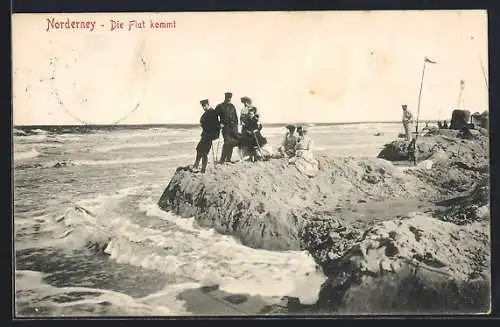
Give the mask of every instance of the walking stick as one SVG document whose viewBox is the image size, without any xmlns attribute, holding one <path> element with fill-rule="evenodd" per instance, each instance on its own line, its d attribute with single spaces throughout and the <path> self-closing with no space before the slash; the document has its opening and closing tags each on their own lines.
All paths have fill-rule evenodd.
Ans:
<svg viewBox="0 0 500 327">
<path fill-rule="evenodd" d="M 217 144 L 216 154 L 216 158 L 220 157 L 219 156 L 219 150 L 220 140 L 220 136 L 219 136 Z"/>
<path fill-rule="evenodd" d="M 213 157 L 214 167 L 215 169 L 216 167 L 216 157 L 214 152 L 213 141 L 212 139 L 211 145 L 212 144 L 211 148 Z"/>
<path fill-rule="evenodd" d="M 252 131 L 252 133 L 254 137 L 258 148 L 261 155 L 262 155 L 262 150 L 259 143 L 256 135 L 255 132 Z"/>
</svg>

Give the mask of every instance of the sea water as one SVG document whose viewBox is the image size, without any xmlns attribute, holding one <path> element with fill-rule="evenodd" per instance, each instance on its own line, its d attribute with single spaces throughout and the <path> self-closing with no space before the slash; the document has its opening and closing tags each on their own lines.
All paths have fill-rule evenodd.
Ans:
<svg viewBox="0 0 500 327">
<path fill-rule="evenodd" d="M 38 128 L 16 127 L 13 144 L 14 152 L 13 165 L 15 274 L 14 283 L 16 316 L 126 316 L 191 315 L 177 295 L 184 290 L 217 284 L 222 291 L 268 297 L 297 296 L 313 302 L 320 283 L 307 278 L 317 267 L 306 251 L 268 251 L 244 246 L 235 238 L 217 233 L 212 229 L 199 227 L 193 218 L 182 218 L 160 209 L 157 202 L 177 167 L 192 164 L 200 131 L 199 127 L 128 127 L 113 128 L 95 127 L 86 130 L 67 128 Z M 403 130 L 399 124 L 384 124 L 366 123 L 315 126 L 308 129 L 317 150 L 329 151 L 340 156 L 376 156 L 384 144 L 394 139 Z M 262 132 L 272 146 L 277 147 L 283 136 L 285 127 L 264 127 Z M 220 154 L 222 144 L 216 141 L 213 148 Z M 209 164 L 214 164 L 210 153 Z"/>
</svg>

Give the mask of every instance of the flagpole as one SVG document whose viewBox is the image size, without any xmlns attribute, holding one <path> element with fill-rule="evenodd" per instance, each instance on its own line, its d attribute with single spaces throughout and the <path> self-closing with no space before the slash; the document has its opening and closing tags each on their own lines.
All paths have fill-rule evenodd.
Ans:
<svg viewBox="0 0 500 327">
<path fill-rule="evenodd" d="M 481 56 L 478 54 L 481 66 L 481 68 L 484 80 L 485 80 L 485 84 L 488 91 L 489 89 L 488 82 L 486 74 L 483 63 Z"/>
<path fill-rule="evenodd" d="M 417 112 L 416 131 L 416 139 L 418 136 L 418 129 L 419 119 L 420 107 L 422 91 L 426 64 L 426 60 L 424 60 L 423 68 L 422 73 L 420 88 L 419 92 L 417 108 Z"/>
<path fill-rule="evenodd" d="M 457 108 L 459 109 L 461 108 L 463 92 L 464 90 L 464 82 L 462 79 L 460 82 L 459 89 L 459 93 L 457 103 Z"/>
</svg>

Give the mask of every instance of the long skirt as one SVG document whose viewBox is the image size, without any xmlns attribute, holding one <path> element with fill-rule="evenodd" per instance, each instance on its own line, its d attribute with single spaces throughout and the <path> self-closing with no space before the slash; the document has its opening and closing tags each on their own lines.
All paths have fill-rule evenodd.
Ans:
<svg viewBox="0 0 500 327">
<path fill-rule="evenodd" d="M 267 143 L 267 139 L 260 134 L 262 133 L 258 132 L 254 133 L 250 132 L 246 132 L 243 139 L 242 140 L 242 146 L 245 146 L 250 148 L 259 147 L 264 147 Z"/>
<path fill-rule="evenodd" d="M 289 160 L 289 163 L 294 164 L 299 171 L 307 176 L 312 177 L 316 176 L 319 169 L 317 160 L 314 157 L 312 151 L 308 150 L 297 150 L 296 155 Z"/>
</svg>

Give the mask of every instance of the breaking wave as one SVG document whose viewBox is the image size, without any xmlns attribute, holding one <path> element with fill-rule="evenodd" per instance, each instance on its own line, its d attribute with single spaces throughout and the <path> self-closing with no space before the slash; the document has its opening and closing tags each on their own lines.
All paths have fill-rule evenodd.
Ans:
<svg viewBox="0 0 500 327">
<path fill-rule="evenodd" d="M 20 169 L 39 168 L 62 168 L 84 166 L 102 166 L 113 165 L 136 164 L 156 162 L 161 162 L 174 160 L 191 158 L 193 156 L 188 154 L 183 155 L 163 156 L 156 157 L 142 158 L 106 159 L 108 160 L 66 160 L 54 161 L 39 163 L 40 162 L 23 164 L 23 163 L 16 164 L 16 168 Z M 38 154 L 26 154 L 22 159 L 33 158 L 41 154 L 37 153 Z M 17 160 L 21 159 L 16 156 L 15 154 L 15 159 Z"/>
<path fill-rule="evenodd" d="M 221 290 L 226 292 L 270 297 L 293 296 L 299 297 L 302 303 L 312 303 L 316 301 L 319 289 L 325 278 L 311 256 L 305 251 L 288 251 L 280 252 L 249 248 L 243 245 L 233 237 L 219 234 L 215 230 L 199 227 L 193 218 L 181 218 L 167 212 L 162 211 L 150 196 L 138 200 L 136 211 L 128 215 L 118 213 L 116 209 L 125 201 L 130 203 L 130 196 L 134 197 L 139 192 L 139 188 L 129 188 L 111 196 L 103 196 L 97 199 L 82 201 L 59 216 L 44 216 L 44 231 L 53 234 L 49 243 L 35 245 L 39 247 L 88 248 L 109 255 L 110 259 L 121 264 L 128 264 L 145 269 L 158 271 L 172 277 L 179 282 L 193 281 L 200 286 L 218 285 Z M 21 228 L 21 224 L 16 224 L 17 229 Z M 32 240 L 28 246 L 33 246 Z"/>
<path fill-rule="evenodd" d="M 128 316 L 151 315 L 179 315 L 186 314 L 183 301 L 177 300 L 176 296 L 185 289 L 194 288 L 198 284 L 192 283 L 169 285 L 164 289 L 144 297 L 133 297 L 120 292 L 97 288 L 83 287 L 58 287 L 47 284 L 44 280 L 45 274 L 37 271 L 25 270 L 17 270 L 16 275 L 16 294 L 18 299 L 16 303 L 16 313 L 21 314 L 27 309 L 31 309 L 30 305 L 34 302 L 38 303 L 34 310 L 33 315 L 56 316 L 88 316 L 111 315 Z"/>
<path fill-rule="evenodd" d="M 124 149 L 143 148 L 147 148 L 167 146 L 173 144 L 177 144 L 192 143 L 197 141 L 194 139 L 184 139 L 186 140 L 169 141 L 149 142 L 129 143 L 125 143 L 114 145 L 99 147 L 95 149 L 95 152 L 107 152 Z"/>
<path fill-rule="evenodd" d="M 324 277 L 310 255 L 305 251 L 285 251 L 281 252 L 250 248 L 243 245 L 231 236 L 222 235 L 211 229 L 199 227 L 193 218 L 182 218 L 161 210 L 152 198 L 146 198 L 138 204 L 139 210 L 143 212 L 148 220 L 156 220 L 158 225 L 145 228 L 139 224 L 130 221 L 121 225 L 120 231 L 111 241 L 105 250 L 117 262 L 133 264 L 148 269 L 153 269 L 184 278 L 193 279 L 205 285 L 218 284 L 221 290 L 231 293 L 240 293 L 265 296 L 298 296 L 303 303 L 314 302 L 319 292 L 319 287 L 324 281 Z M 173 228 L 162 225 L 161 220 L 173 224 L 178 228 Z"/>
<path fill-rule="evenodd" d="M 30 159 L 37 157 L 41 155 L 35 148 L 33 148 L 29 151 L 26 151 L 14 152 L 14 159 L 15 161 L 19 160 L 23 160 Z"/>
<path fill-rule="evenodd" d="M 152 162 L 157 162 L 168 161 L 178 159 L 190 158 L 193 156 L 188 154 L 182 154 L 184 155 L 163 156 L 144 158 L 126 158 L 122 159 L 100 160 L 78 160 L 74 161 L 75 165 L 80 166 L 90 166 L 111 165 L 130 164 L 134 164 Z"/>
</svg>

